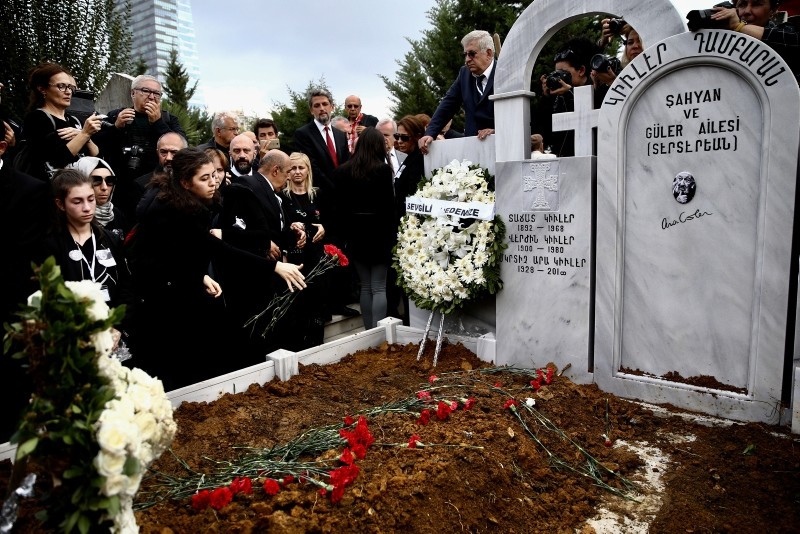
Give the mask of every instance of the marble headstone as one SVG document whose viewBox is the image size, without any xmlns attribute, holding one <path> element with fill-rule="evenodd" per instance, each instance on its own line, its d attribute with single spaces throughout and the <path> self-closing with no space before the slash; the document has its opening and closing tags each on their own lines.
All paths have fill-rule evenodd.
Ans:
<svg viewBox="0 0 800 534">
<path fill-rule="evenodd" d="M 675 405 L 740 420 L 778 421 L 786 336 L 789 279 L 800 117 L 800 94 L 795 79 L 781 58 L 761 42 L 740 33 L 721 30 L 705 30 L 673 36 L 648 48 L 622 71 L 606 96 L 599 118 L 597 195 L 595 380 L 602 389 L 624 396 Z"/>
<path fill-rule="evenodd" d="M 497 295 L 497 321 L 496 364 L 522 367 L 540 367 L 552 362 L 575 382 L 591 382 L 591 344 L 590 329 L 592 254 L 592 201 L 594 196 L 595 156 L 498 163 L 497 199 L 498 213 L 506 224 L 507 247 L 500 269 L 505 288 Z"/>
<path fill-rule="evenodd" d="M 97 97 L 95 104 L 97 111 L 101 113 L 107 113 L 115 109 L 123 108 L 132 106 L 131 93 L 131 83 L 134 78 L 130 75 L 119 73 L 113 73 L 107 85 Z"/>
</svg>

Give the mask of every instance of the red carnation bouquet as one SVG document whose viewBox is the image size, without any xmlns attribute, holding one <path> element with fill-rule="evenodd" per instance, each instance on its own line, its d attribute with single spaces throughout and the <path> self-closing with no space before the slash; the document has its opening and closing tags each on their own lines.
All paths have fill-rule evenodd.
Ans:
<svg viewBox="0 0 800 534">
<path fill-rule="evenodd" d="M 246 322 L 244 326 L 253 325 L 253 329 L 264 316 L 269 317 L 269 321 L 262 332 L 262 337 L 265 337 L 268 333 L 274 329 L 278 322 L 286 313 L 295 299 L 299 291 L 292 291 L 287 290 L 273 298 L 265 309 L 252 317 Z M 326 244 L 324 247 L 324 255 L 305 278 L 306 284 L 310 283 L 317 277 L 325 273 L 336 266 L 347 266 L 349 261 L 342 251 L 334 245 Z"/>
</svg>

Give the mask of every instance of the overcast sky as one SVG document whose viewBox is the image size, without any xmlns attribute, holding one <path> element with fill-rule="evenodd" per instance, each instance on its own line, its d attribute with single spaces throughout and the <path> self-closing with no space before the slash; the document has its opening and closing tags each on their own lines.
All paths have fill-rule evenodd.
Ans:
<svg viewBox="0 0 800 534">
<path fill-rule="evenodd" d="M 332 2 L 317 0 L 212 0 L 191 0 L 200 64 L 200 81 L 208 110 L 213 112 L 225 109 L 243 110 L 247 114 L 267 115 L 273 108 L 275 102 L 289 103 L 287 87 L 302 93 L 310 82 L 324 76 L 337 104 L 341 105 L 348 94 L 361 96 L 364 112 L 383 118 L 390 115 L 391 101 L 379 74 L 394 79 L 398 63 L 410 49 L 407 39 L 421 39 L 423 30 L 431 27 L 426 13 L 435 4 L 433 0 L 339 0 Z M 709 1 L 707 6 L 694 0 L 672 0 L 681 15 L 693 9 L 710 7 L 719 0 Z"/>
</svg>

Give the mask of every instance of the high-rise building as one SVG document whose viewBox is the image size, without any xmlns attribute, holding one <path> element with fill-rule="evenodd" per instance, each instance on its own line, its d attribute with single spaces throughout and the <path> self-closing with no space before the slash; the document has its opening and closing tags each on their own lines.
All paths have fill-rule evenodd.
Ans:
<svg viewBox="0 0 800 534">
<path fill-rule="evenodd" d="M 163 84 L 165 80 L 164 72 L 169 62 L 170 53 L 173 48 L 178 49 L 178 58 L 186 70 L 190 78 L 189 88 L 193 86 L 200 78 L 199 63 L 190 0 L 131 0 L 130 29 L 132 33 L 132 41 L 131 58 L 135 65 L 141 57 L 148 64 L 148 74 L 155 75 Z M 189 104 L 193 106 L 204 107 L 205 101 L 199 84 Z M 124 6 L 126 0 L 116 0 L 117 6 Z"/>
</svg>

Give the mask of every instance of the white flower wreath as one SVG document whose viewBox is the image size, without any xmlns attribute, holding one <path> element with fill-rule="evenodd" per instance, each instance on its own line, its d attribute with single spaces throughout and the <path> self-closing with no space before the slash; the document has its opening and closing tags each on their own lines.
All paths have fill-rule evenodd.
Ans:
<svg viewBox="0 0 800 534">
<path fill-rule="evenodd" d="M 432 217 L 409 212 L 402 220 L 394 255 L 394 267 L 399 274 L 398 283 L 419 308 L 448 314 L 459 308 L 466 302 L 484 294 L 493 294 L 503 287 L 498 273 L 502 250 L 506 247 L 504 241 L 505 225 L 497 215 L 492 220 L 466 219 L 444 213 Z M 471 206 L 489 204 L 493 208 L 495 197 L 493 178 L 486 170 L 465 160 L 461 162 L 455 160 L 444 167 L 435 170 L 430 179 L 424 179 L 414 197 L 450 202 L 467 203 Z"/>
</svg>

